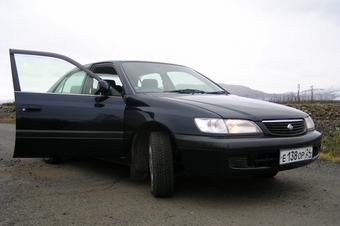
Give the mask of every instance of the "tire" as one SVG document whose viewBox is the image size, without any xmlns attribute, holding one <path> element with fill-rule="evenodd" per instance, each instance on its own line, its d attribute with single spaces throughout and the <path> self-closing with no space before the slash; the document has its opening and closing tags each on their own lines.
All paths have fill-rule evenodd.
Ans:
<svg viewBox="0 0 340 226">
<path fill-rule="evenodd" d="M 48 158 L 43 158 L 44 162 L 50 164 L 57 164 L 61 162 L 62 162 L 62 158 L 60 157 L 50 157 Z"/>
<path fill-rule="evenodd" d="M 277 171 L 275 172 L 265 173 L 256 175 L 257 177 L 262 178 L 271 178 L 275 177 L 278 173 Z"/>
<path fill-rule="evenodd" d="M 172 153 L 171 142 L 168 133 L 161 131 L 151 132 L 149 139 L 149 168 L 150 172 L 151 192 L 154 197 L 168 197 L 173 195 L 174 189 L 174 174 L 173 157 Z"/>
</svg>

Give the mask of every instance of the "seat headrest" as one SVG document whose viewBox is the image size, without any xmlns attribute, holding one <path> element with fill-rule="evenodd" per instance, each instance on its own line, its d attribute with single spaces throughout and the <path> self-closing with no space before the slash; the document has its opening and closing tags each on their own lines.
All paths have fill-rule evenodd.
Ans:
<svg viewBox="0 0 340 226">
<path fill-rule="evenodd" d="M 155 79 L 144 79 L 142 82 L 142 87 L 153 88 L 158 88 L 158 81 Z"/>
</svg>

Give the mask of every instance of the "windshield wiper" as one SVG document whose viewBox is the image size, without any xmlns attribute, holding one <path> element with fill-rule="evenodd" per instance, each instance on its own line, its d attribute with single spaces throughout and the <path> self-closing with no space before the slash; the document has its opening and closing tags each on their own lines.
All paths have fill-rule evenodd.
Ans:
<svg viewBox="0 0 340 226">
<path fill-rule="evenodd" d="M 201 94 L 227 94 L 229 93 L 223 90 L 221 91 L 208 92 L 202 91 L 204 90 L 190 89 L 179 89 L 181 90 L 165 91 L 166 92 L 173 92 L 182 93 Z"/>
<path fill-rule="evenodd" d="M 223 90 L 223 91 L 207 92 L 205 93 L 207 94 L 230 94 L 228 92 Z"/>
<path fill-rule="evenodd" d="M 165 92 L 170 92 L 185 93 L 192 93 L 192 94 L 196 93 L 205 94 L 206 92 L 202 90 L 192 89 L 181 89 L 177 90 L 167 91 Z"/>
</svg>

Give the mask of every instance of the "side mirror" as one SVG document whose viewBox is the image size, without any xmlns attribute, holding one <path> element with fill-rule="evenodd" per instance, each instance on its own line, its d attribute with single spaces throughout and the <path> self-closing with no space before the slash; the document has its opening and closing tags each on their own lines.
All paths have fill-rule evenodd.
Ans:
<svg viewBox="0 0 340 226">
<path fill-rule="evenodd" d="M 103 94 L 108 94 L 110 91 L 110 86 L 106 81 L 102 80 L 100 80 L 99 83 L 99 90 L 96 92 L 99 92 Z"/>
</svg>

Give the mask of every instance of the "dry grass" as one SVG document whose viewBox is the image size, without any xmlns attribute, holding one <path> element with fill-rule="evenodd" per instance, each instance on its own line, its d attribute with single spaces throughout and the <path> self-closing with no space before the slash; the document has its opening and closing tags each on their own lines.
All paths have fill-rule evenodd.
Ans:
<svg viewBox="0 0 340 226">
<path fill-rule="evenodd" d="M 336 161 L 340 161 L 340 130 L 338 129 L 336 129 L 330 138 L 323 138 L 322 143 L 322 150 L 320 154 L 320 158 Z"/>
<path fill-rule="evenodd" d="M 9 103 L 4 103 L 0 105 L 7 106 L 15 106 L 15 102 L 7 102 Z"/>
<path fill-rule="evenodd" d="M 16 122 L 16 118 L 10 117 L 0 117 L 1 122 L 2 121 L 11 122 Z"/>
<path fill-rule="evenodd" d="M 329 153 L 325 153 L 321 152 L 319 156 L 320 159 L 324 159 L 332 161 L 340 162 L 340 157 L 334 156 L 333 155 Z"/>
</svg>

